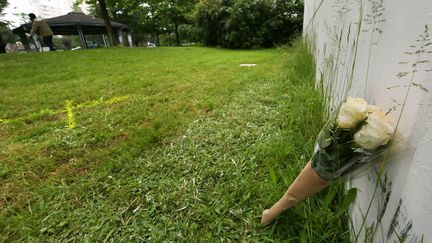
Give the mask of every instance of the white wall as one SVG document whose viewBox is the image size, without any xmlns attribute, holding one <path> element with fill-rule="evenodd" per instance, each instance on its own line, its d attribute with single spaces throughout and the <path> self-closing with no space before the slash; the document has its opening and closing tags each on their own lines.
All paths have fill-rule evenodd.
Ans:
<svg viewBox="0 0 432 243">
<path fill-rule="evenodd" d="M 432 62 L 432 0 L 305 0 L 304 34 L 314 46 L 317 63 L 317 80 L 323 79 L 332 98 L 331 106 L 335 106 L 347 95 L 364 97 L 367 101 L 383 108 L 388 114 L 405 140 L 406 149 L 402 154 L 390 156 L 385 163 L 382 176 L 377 176 L 378 167 L 371 169 L 362 175 L 352 179 L 350 185 L 359 189 L 358 198 L 351 211 L 353 238 L 360 242 L 399 242 L 398 237 L 405 238 L 406 242 L 419 242 L 423 236 L 425 242 L 432 242 Z"/>
</svg>

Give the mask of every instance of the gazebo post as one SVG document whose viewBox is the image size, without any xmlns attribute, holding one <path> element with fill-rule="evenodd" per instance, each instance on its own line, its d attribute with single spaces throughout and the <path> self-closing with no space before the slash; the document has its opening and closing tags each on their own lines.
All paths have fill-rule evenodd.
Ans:
<svg viewBox="0 0 432 243">
<path fill-rule="evenodd" d="M 106 35 L 104 34 L 102 34 L 102 37 L 104 44 L 105 47 L 108 47 L 107 38 L 106 40 Z"/>
<path fill-rule="evenodd" d="M 121 27 L 118 31 L 118 36 L 119 44 L 122 45 L 123 45 L 123 33 Z"/>
<path fill-rule="evenodd" d="M 88 48 L 86 40 L 81 27 L 80 25 L 77 25 L 78 34 L 80 38 L 80 40 L 82 47 L 87 49 Z"/>
<path fill-rule="evenodd" d="M 130 30 L 128 33 L 128 42 L 130 47 L 133 47 L 132 35 L 130 34 L 132 34 Z"/>
</svg>

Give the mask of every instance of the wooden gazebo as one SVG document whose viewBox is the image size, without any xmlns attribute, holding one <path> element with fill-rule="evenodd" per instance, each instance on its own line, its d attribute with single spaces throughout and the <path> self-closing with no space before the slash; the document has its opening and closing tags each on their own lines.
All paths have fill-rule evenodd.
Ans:
<svg viewBox="0 0 432 243">
<path fill-rule="evenodd" d="M 107 33 L 104 21 L 102 19 L 86 15 L 80 12 L 72 12 L 61 16 L 45 19 L 53 31 L 55 35 L 78 35 L 80 38 L 82 48 L 88 48 L 86 39 L 84 35 L 106 34 Z M 113 30 L 117 35 L 119 43 L 123 45 L 123 34 L 125 31 L 128 35 L 128 42 L 129 46 L 132 46 L 132 42 L 131 31 L 126 25 L 119 23 L 111 21 L 111 25 Z M 29 33 L 31 29 L 31 23 L 26 23 L 12 30 L 13 33 L 19 35 L 21 40 L 25 47 L 29 49 L 28 41 L 26 37 L 25 33 Z"/>
</svg>

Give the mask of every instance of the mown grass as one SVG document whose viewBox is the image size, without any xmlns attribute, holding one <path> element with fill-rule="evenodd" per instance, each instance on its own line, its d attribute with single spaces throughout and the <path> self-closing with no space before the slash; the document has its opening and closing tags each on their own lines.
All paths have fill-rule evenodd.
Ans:
<svg viewBox="0 0 432 243">
<path fill-rule="evenodd" d="M 314 88 L 312 76 L 303 62 L 301 47 L 297 51 L 281 49 L 242 51 L 202 48 L 178 48 L 128 49 L 124 48 L 37 54 L 9 55 L 0 56 L 0 78 L 0 241 L 254 241 L 339 242 L 347 239 L 346 210 L 347 199 L 343 196 L 341 183 L 336 185 L 290 210 L 269 227 L 261 227 L 259 223 L 261 211 L 277 200 L 311 155 L 314 139 L 322 124 L 322 100 Z M 239 67 L 239 63 L 257 63 L 257 67 Z M 72 115 L 65 107 L 66 102 L 72 105 Z M 76 125 L 69 129 L 72 120 Z"/>
</svg>

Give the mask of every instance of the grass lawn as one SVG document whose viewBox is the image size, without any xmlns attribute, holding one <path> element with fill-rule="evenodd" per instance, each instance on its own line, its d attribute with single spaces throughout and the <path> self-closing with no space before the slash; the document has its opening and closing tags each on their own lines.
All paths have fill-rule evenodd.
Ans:
<svg viewBox="0 0 432 243">
<path fill-rule="evenodd" d="M 126 48 L 90 50 L 38 54 L 0 55 L 0 208 L 0 241 L 214 241 L 251 241 L 334 242 L 346 238 L 345 211 L 339 207 L 341 186 L 337 185 L 290 210 L 269 227 L 261 227 L 259 223 L 261 211 L 276 201 L 310 157 L 315 137 L 321 126 L 322 108 L 321 99 L 310 81 L 300 82 L 295 75 L 295 58 L 290 49 L 238 51 L 197 47 L 133 49 Z M 256 67 L 239 67 L 240 63 L 257 63 Z"/>
</svg>

